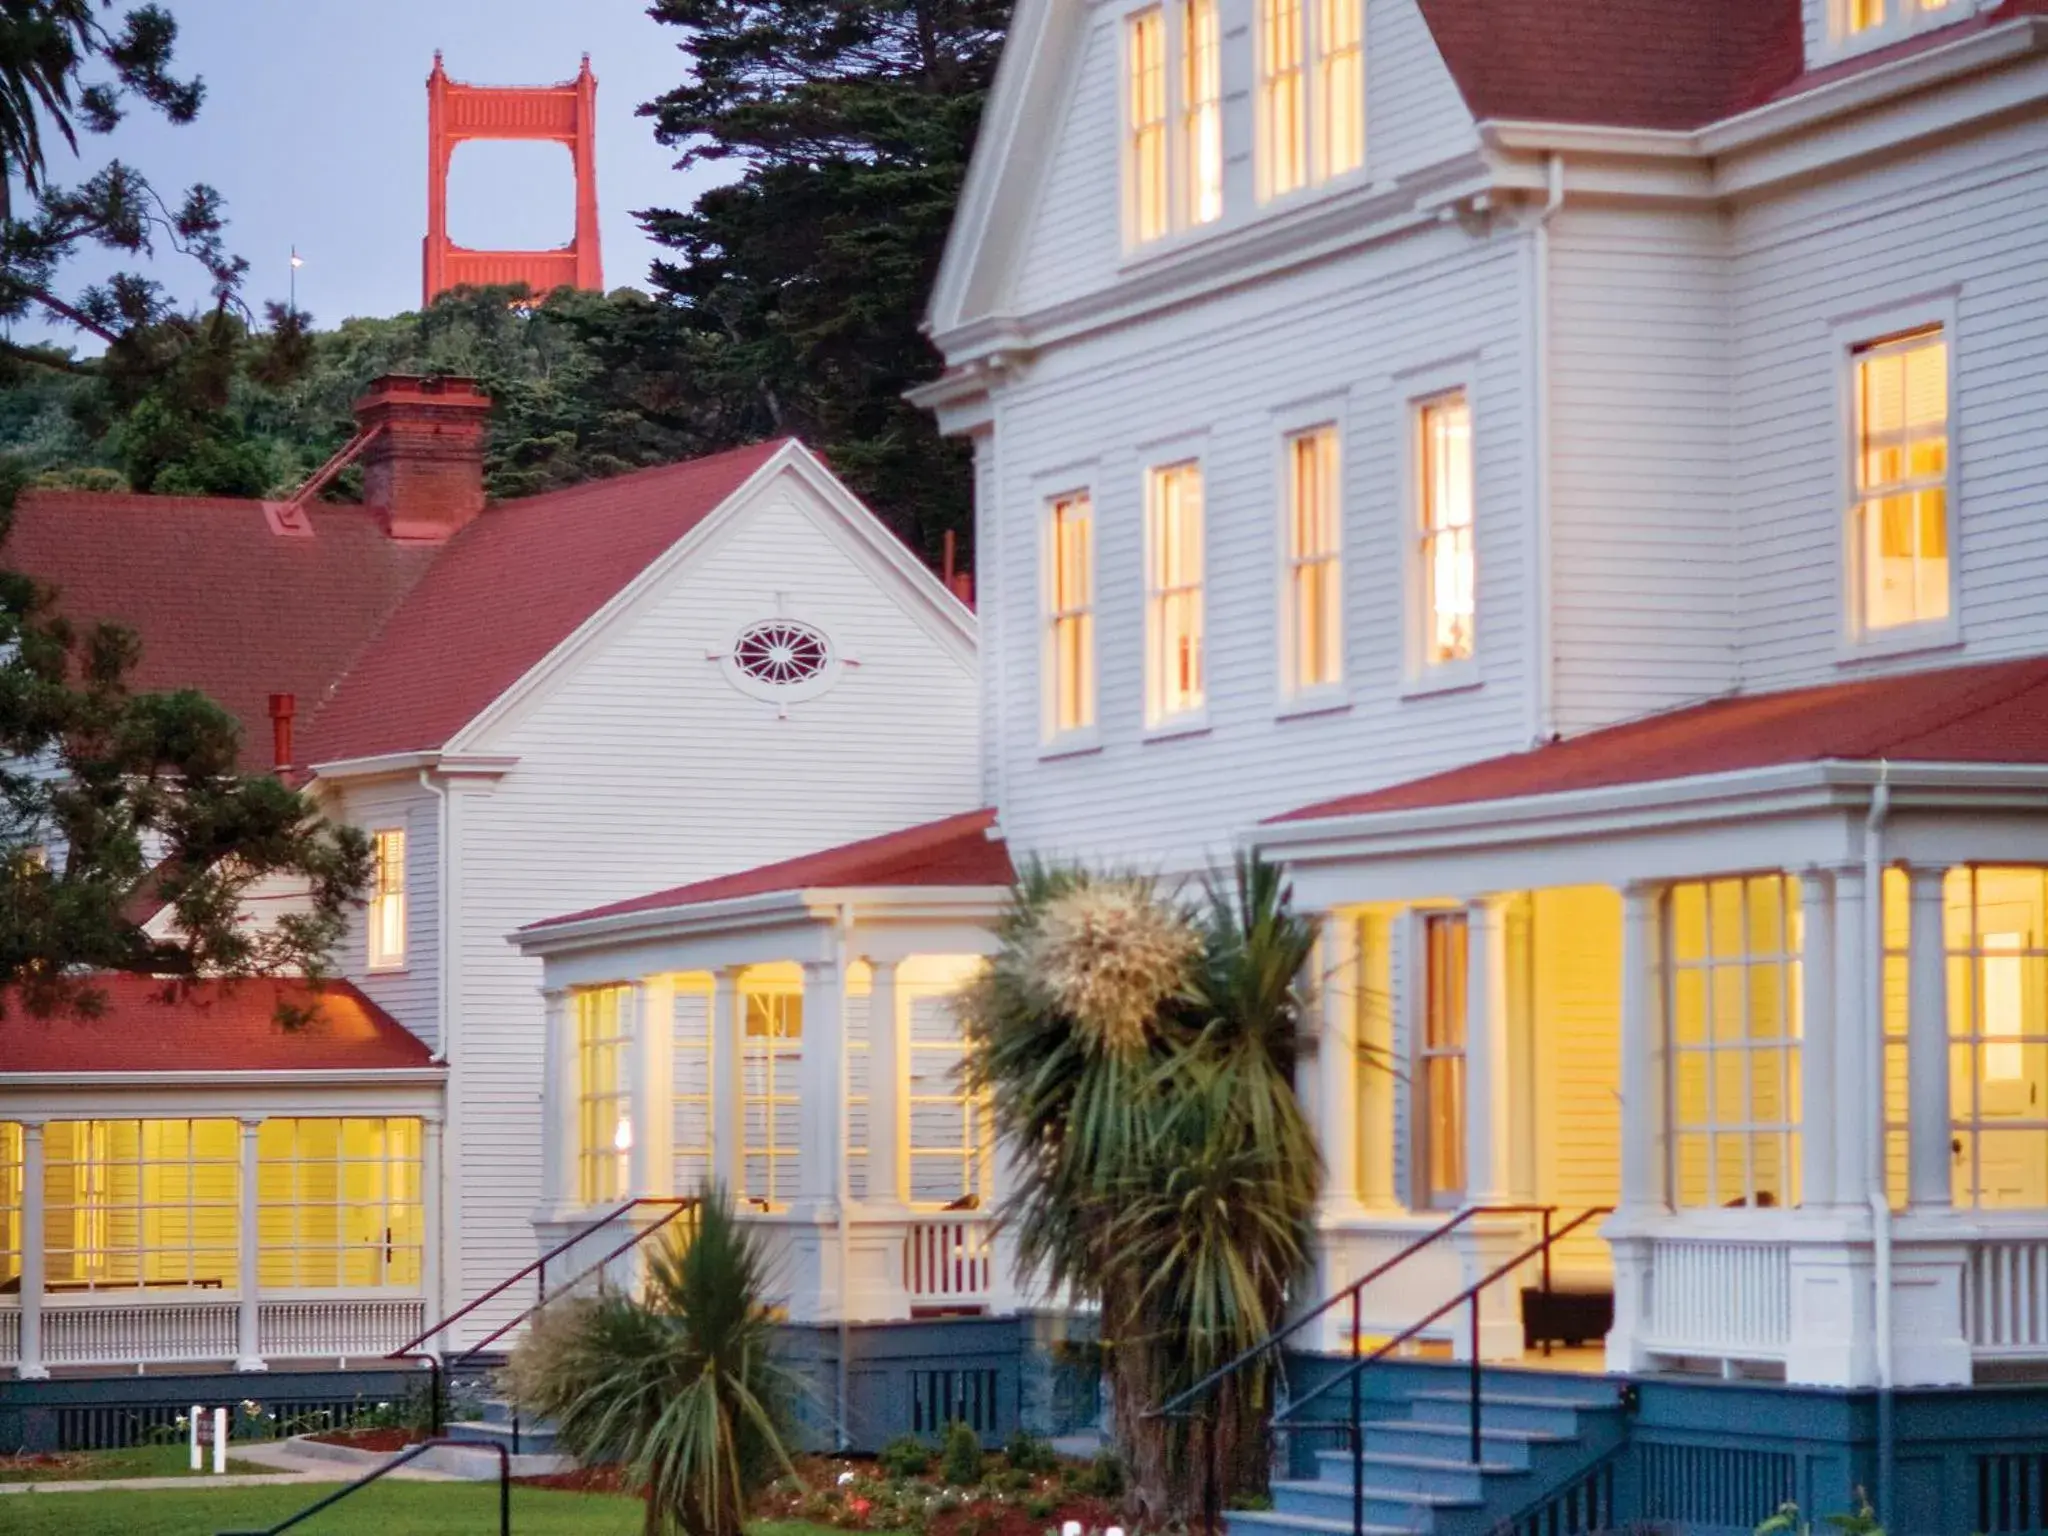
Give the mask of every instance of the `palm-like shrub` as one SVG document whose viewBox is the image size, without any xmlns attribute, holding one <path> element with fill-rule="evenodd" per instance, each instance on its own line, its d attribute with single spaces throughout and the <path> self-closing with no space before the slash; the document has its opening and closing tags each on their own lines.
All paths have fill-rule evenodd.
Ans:
<svg viewBox="0 0 2048 1536">
<path fill-rule="evenodd" d="M 740 1536 L 749 1496 L 774 1474 L 791 1469 L 781 1432 L 795 1383 L 770 1357 L 772 1324 L 763 1301 L 763 1266 L 757 1250 L 723 1188 L 707 1188 L 689 1231 L 674 1243 L 649 1246 L 645 1299 L 610 1291 L 562 1299 L 545 1307 L 513 1354 L 505 1378 L 510 1397 L 525 1411 L 555 1421 L 560 1444 L 585 1463 L 618 1463 L 644 1500 L 647 1536 Z"/>
<path fill-rule="evenodd" d="M 964 1000 L 971 1080 L 986 1090 L 1015 1162 L 1010 1192 L 998 1214 L 1017 1234 L 1021 1262 L 1100 1305 L 1117 1418 L 1140 1506 L 1157 1516 L 1214 1518 L 1229 1495 L 1261 1486 L 1267 1464 L 1267 1389 L 1262 1369 L 1235 1377 L 1193 1422 L 1147 1419 L 1152 1407 L 1271 1332 L 1281 1319 L 1289 1283 L 1302 1269 L 1322 1170 L 1291 1081 L 1307 1000 L 1301 983 L 1314 947 L 1314 925 L 1293 912 L 1279 871 L 1247 856 L 1188 908 L 1142 880 L 1039 867 L 1024 872 L 1000 932 L 1001 946 L 983 980 Z"/>
</svg>

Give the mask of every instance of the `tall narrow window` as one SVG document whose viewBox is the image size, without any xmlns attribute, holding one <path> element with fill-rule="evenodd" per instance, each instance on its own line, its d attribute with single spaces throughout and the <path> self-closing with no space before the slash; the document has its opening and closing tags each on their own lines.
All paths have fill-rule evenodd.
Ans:
<svg viewBox="0 0 2048 1536">
<path fill-rule="evenodd" d="M 20 1123 L 0 1122 L 0 1291 L 18 1290 L 23 1252 L 23 1216 L 24 1138 Z"/>
<path fill-rule="evenodd" d="M 1129 217 L 1132 240 L 1141 244 L 1166 234 L 1170 226 L 1170 175 L 1169 171 L 1166 42 L 1165 12 L 1157 6 L 1131 15 L 1127 24 L 1128 179 Z"/>
<path fill-rule="evenodd" d="M 1260 193 L 1264 199 L 1281 196 L 1305 186 L 1308 178 L 1308 110 L 1303 31 L 1303 0 L 1259 0 L 1258 106 Z"/>
<path fill-rule="evenodd" d="M 1948 345 L 1939 326 L 1858 348 L 1854 355 L 1856 498 L 1852 513 L 1860 570 L 1862 630 L 1875 631 L 1945 619 L 1950 613 L 1950 533 L 1948 519 Z"/>
<path fill-rule="evenodd" d="M 1204 707 L 1204 604 L 1203 497 L 1200 465 L 1190 462 L 1150 469 L 1146 488 L 1147 594 L 1147 724 L 1156 726 L 1199 713 Z"/>
<path fill-rule="evenodd" d="M 1321 426 L 1289 437 L 1285 444 L 1287 541 L 1285 666 L 1287 691 L 1295 695 L 1340 684 L 1342 677 L 1342 618 L 1340 546 L 1341 504 L 1338 432 L 1334 426 Z"/>
<path fill-rule="evenodd" d="M 631 1026 L 627 987 L 615 986 L 577 992 L 573 1000 L 578 1068 L 579 1145 L 578 1149 L 579 1195 L 585 1207 L 621 1201 L 628 1187 L 633 1130 L 630 1111 L 630 1082 L 627 1071 Z"/>
<path fill-rule="evenodd" d="M 1219 0 L 1184 0 L 1181 12 L 1182 139 L 1185 186 L 1185 222 L 1202 225 L 1221 217 L 1223 202 L 1222 77 Z"/>
<path fill-rule="evenodd" d="M 1799 881 L 1776 874 L 1681 884 L 1669 893 L 1667 925 L 1670 998 L 1673 1198 L 1680 1207 L 1788 1206 L 1800 1203 L 1801 1029 L 1801 913 Z"/>
<path fill-rule="evenodd" d="M 1882 27 L 1886 19 L 1887 0 L 1843 0 L 1843 29 L 1849 36 L 1857 36 Z"/>
<path fill-rule="evenodd" d="M 384 829 L 373 834 L 373 876 L 368 918 L 368 963 L 372 969 L 401 968 L 406 962 L 407 942 L 406 835 L 402 829 Z"/>
<path fill-rule="evenodd" d="M 703 991 L 677 989 L 673 1004 L 671 1143 L 673 1187 L 678 1194 L 694 1194 L 714 1172 L 715 1071 L 722 1054 L 732 1051 L 731 1042 L 724 1042 L 722 1052 L 713 1040 L 712 997 Z"/>
<path fill-rule="evenodd" d="M 744 1036 L 742 1046 L 742 1083 L 744 1196 L 763 1208 L 783 1204 L 798 1194 L 800 1121 L 799 1076 L 801 1068 L 803 1013 L 800 991 L 749 987 L 744 996 Z"/>
<path fill-rule="evenodd" d="M 1316 0 L 1316 177 L 1323 180 L 1358 169 L 1364 162 L 1363 7 L 1359 0 Z"/>
<path fill-rule="evenodd" d="M 1460 390 L 1423 403 L 1417 411 L 1417 479 L 1423 623 L 1422 659 L 1426 668 L 1467 660 L 1473 655 L 1476 602 L 1472 421 L 1468 396 Z"/>
<path fill-rule="evenodd" d="M 1048 736 L 1056 738 L 1090 730 L 1096 723 L 1093 592 L 1093 505 L 1086 492 L 1057 498 L 1050 507 L 1047 546 L 1046 714 Z"/>
<path fill-rule="evenodd" d="M 1423 927 L 1425 968 L 1422 1027 L 1418 1053 L 1422 1108 L 1419 1124 L 1426 1202 L 1437 1207 L 1454 1207 L 1462 1201 L 1466 1182 L 1466 1079 L 1468 930 L 1464 915 L 1441 913 L 1425 916 Z"/>
<path fill-rule="evenodd" d="M 966 1046 L 952 996 L 917 996 L 910 1001 L 908 1051 L 908 1185 L 911 1201 L 957 1208 L 977 1208 L 984 1203 L 983 1170 L 988 1108 L 984 1098 L 964 1082 L 961 1073 Z"/>
</svg>

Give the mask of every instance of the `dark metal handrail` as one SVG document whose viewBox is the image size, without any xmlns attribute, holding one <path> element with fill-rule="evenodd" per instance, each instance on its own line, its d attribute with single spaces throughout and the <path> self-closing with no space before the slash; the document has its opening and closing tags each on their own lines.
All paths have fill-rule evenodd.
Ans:
<svg viewBox="0 0 2048 1536">
<path fill-rule="evenodd" d="M 217 1536 L 276 1536 L 320 1513 L 430 1451 L 439 1447 L 454 1446 L 466 1451 L 480 1450 L 494 1452 L 499 1460 L 498 1521 L 500 1536 L 511 1536 L 510 1506 L 511 1485 L 509 1455 L 502 1445 L 483 1443 L 476 1444 L 437 1438 L 425 1441 L 406 1450 L 361 1478 L 344 1486 L 279 1523 L 260 1530 L 220 1532 Z"/>
</svg>

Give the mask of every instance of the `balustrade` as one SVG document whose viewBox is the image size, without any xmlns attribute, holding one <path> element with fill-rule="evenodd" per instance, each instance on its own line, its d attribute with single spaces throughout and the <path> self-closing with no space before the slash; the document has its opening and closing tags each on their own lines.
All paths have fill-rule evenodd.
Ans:
<svg viewBox="0 0 2048 1536">
<path fill-rule="evenodd" d="M 904 1284 L 914 1306 L 951 1307 L 988 1304 L 993 1288 L 992 1255 L 989 1225 L 985 1220 L 953 1221 L 926 1220 L 911 1224 L 904 1237 Z"/>
<path fill-rule="evenodd" d="M 1983 1240 L 1973 1246 L 1966 1271 L 1964 1290 L 1964 1333 L 1977 1357 L 2041 1356 L 2048 1353 L 2048 1238 Z"/>
<path fill-rule="evenodd" d="M 1734 1358 L 1771 1358 L 1784 1356 L 1791 1337 L 1791 1267 L 1789 1246 L 1777 1242 L 1659 1239 L 1651 1244 L 1647 1346 L 1657 1353 Z"/>
</svg>

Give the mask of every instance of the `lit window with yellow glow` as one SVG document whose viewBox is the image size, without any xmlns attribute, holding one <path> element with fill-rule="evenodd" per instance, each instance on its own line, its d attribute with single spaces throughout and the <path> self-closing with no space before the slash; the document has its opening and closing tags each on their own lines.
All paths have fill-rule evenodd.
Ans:
<svg viewBox="0 0 2048 1536">
<path fill-rule="evenodd" d="M 1964 0 L 1833 0 L 1833 31 L 1837 41 L 1867 47 L 1906 37 L 1924 29 L 1965 19 L 1974 9 Z"/>
<path fill-rule="evenodd" d="M 1967 866 L 1949 871 L 1943 883 L 1951 1068 L 1952 1200 L 1967 1209 L 2048 1208 L 2048 871 L 2038 867 Z M 1884 900 L 1885 961 L 1887 1179 L 1895 1204 L 1905 1204 L 1908 1148 L 1909 883 L 1904 870 L 1886 872 Z"/>
<path fill-rule="evenodd" d="M 1198 463 L 1188 462 L 1149 469 L 1146 480 L 1145 509 L 1147 585 L 1146 618 L 1146 719 L 1148 726 L 1160 726 L 1199 715 L 1205 705 L 1204 660 L 1204 535 L 1202 474 Z"/>
<path fill-rule="evenodd" d="M 1293 697 L 1338 685 L 1342 682 L 1341 470 L 1338 431 L 1331 424 L 1290 435 L 1285 441 L 1287 566 L 1284 585 L 1285 628 L 1284 645 L 1285 686 Z"/>
<path fill-rule="evenodd" d="M 1425 669 L 1465 661 L 1473 656 L 1476 613 L 1476 579 L 1472 421 L 1469 397 L 1461 390 L 1422 403 L 1416 408 L 1417 508 L 1423 623 L 1421 654 Z"/>
<path fill-rule="evenodd" d="M 950 995 L 912 996 L 908 1010 L 907 1114 L 908 1195 L 915 1204 L 974 1209 L 985 1203 L 986 1154 L 990 1140 L 989 1105 L 985 1094 L 971 1088 L 962 1077 L 967 1048 L 955 1001 Z"/>
<path fill-rule="evenodd" d="M 1677 885 L 1667 895 L 1673 1202 L 1688 1208 L 1793 1206 L 1800 1203 L 1801 1042 L 1801 913 L 1799 881 L 1785 875 L 1766 875 Z"/>
<path fill-rule="evenodd" d="M 1222 64 L 1219 0 L 1183 0 L 1181 11 L 1182 142 L 1184 162 L 1184 221 L 1197 226 L 1220 218 L 1223 207 Z"/>
<path fill-rule="evenodd" d="M 1424 918 L 1423 1028 L 1418 1048 L 1419 1132 L 1422 1181 L 1418 1204 L 1439 1208 L 1455 1208 L 1463 1203 L 1466 1181 L 1466 1079 L 1468 1024 L 1467 992 L 1468 982 L 1469 928 L 1463 913 L 1433 913 Z"/>
<path fill-rule="evenodd" d="M 799 1084 L 802 1052 L 803 998 L 797 989 L 749 985 L 743 996 L 742 1084 L 743 1196 L 760 1207 L 781 1206 L 799 1193 L 801 1107 Z"/>
<path fill-rule="evenodd" d="M 402 829 L 385 829 L 373 833 L 373 876 L 368 918 L 368 963 L 372 969 L 396 969 L 406 964 L 407 944 L 406 836 Z"/>
<path fill-rule="evenodd" d="M 1852 517 L 1860 587 L 1860 629 L 1866 633 L 1946 620 L 1952 608 L 1949 509 L 1949 350 L 1943 329 L 1933 327 L 1855 349 L 1853 360 L 1855 495 Z"/>
<path fill-rule="evenodd" d="M 185 1287 L 210 1290 L 231 1289 L 237 1284 L 240 1234 L 240 1127 L 235 1120 L 54 1121 L 45 1128 L 45 1287 L 50 1294 L 114 1289 Z"/>
<path fill-rule="evenodd" d="M 259 1128 L 259 1281 L 264 1290 L 289 1289 L 415 1287 L 420 1283 L 424 1236 L 420 1121 L 411 1118 L 266 1119 Z"/>
<path fill-rule="evenodd" d="M 1086 493 L 1057 497 L 1049 508 L 1047 533 L 1046 634 L 1047 735 L 1054 740 L 1090 730 L 1096 724 L 1093 591 L 1093 504 Z"/>
<path fill-rule="evenodd" d="M 1364 21 L 1363 0 L 1258 0 L 1256 95 L 1256 136 L 1259 197 L 1266 201 L 1359 169 L 1364 164 L 1365 136 Z"/>
<path fill-rule="evenodd" d="M 0 1291 L 18 1289 L 24 1248 L 23 1217 L 24 1138 L 22 1126 L 18 1123 L 0 1122 Z"/>
<path fill-rule="evenodd" d="M 1171 207 L 1167 104 L 1166 21 L 1164 9 L 1155 7 L 1131 15 L 1126 25 L 1127 81 L 1127 157 L 1129 221 L 1132 241 L 1143 244 L 1159 238 L 1169 231 Z"/>
<path fill-rule="evenodd" d="M 630 1157 L 633 1139 L 628 1068 L 632 1027 L 629 987 L 617 986 L 578 991 L 571 999 L 577 1063 L 578 1142 L 578 1194 L 583 1206 L 612 1205 L 624 1199 L 630 1184 Z"/>
</svg>

